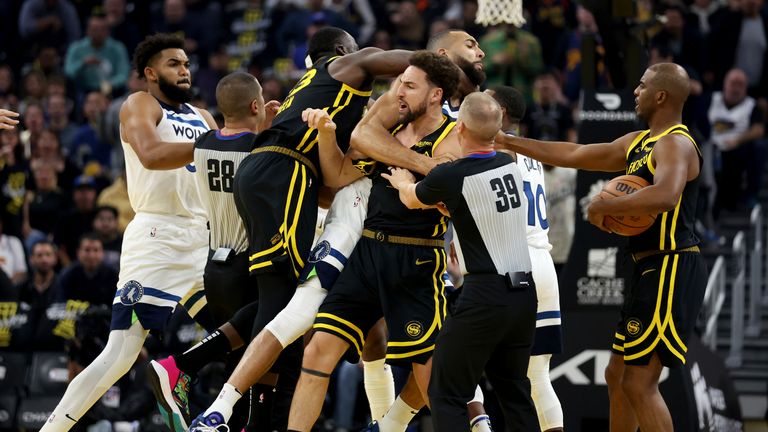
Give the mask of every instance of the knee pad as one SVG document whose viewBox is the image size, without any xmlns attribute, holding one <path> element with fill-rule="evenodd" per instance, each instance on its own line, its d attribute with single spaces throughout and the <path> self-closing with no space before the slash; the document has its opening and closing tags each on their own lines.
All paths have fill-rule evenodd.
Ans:
<svg viewBox="0 0 768 432">
<path fill-rule="evenodd" d="M 316 277 L 303 283 L 297 288 L 295 293 L 288 304 L 265 328 L 271 332 L 278 340 L 284 348 L 304 334 L 311 327 L 318 310 L 327 294 L 327 290 L 320 286 L 320 282 Z"/>
</svg>

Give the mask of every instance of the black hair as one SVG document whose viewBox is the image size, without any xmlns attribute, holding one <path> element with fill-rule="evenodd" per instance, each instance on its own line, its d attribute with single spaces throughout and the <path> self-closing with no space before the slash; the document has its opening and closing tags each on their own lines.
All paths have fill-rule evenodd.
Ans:
<svg viewBox="0 0 768 432">
<path fill-rule="evenodd" d="M 235 72 L 226 76 L 220 80 L 216 88 L 216 97 L 218 109 L 226 118 L 237 119 L 247 118 L 250 112 L 251 103 L 261 95 L 261 86 L 254 76 L 245 72 Z"/>
<path fill-rule="evenodd" d="M 422 50 L 414 53 L 409 60 L 409 64 L 422 70 L 426 73 L 427 77 L 431 84 L 442 89 L 443 93 L 443 100 L 451 96 L 458 85 L 459 81 L 459 69 L 447 56 L 443 56 L 426 50 Z"/>
<path fill-rule="evenodd" d="M 117 218 L 119 217 L 119 212 L 116 207 L 108 205 L 104 205 L 96 207 L 94 214 L 98 214 L 103 211 L 107 211 L 113 214 L 114 217 Z"/>
<path fill-rule="evenodd" d="M 351 38 L 347 32 L 342 29 L 335 27 L 323 27 L 315 32 L 309 41 L 307 47 L 307 52 L 310 58 L 313 63 L 324 56 L 336 55 L 338 45 L 344 46 L 347 37 Z"/>
<path fill-rule="evenodd" d="M 95 233 L 93 232 L 89 232 L 80 236 L 78 243 L 78 248 L 82 247 L 83 243 L 86 241 L 97 241 L 101 244 L 103 245 L 101 238 Z"/>
<path fill-rule="evenodd" d="M 162 51 L 169 48 L 184 49 L 184 40 L 176 35 L 159 33 L 147 37 L 137 46 L 134 53 L 133 62 L 136 68 L 139 78 L 145 78 L 144 70 L 156 55 Z"/>
<path fill-rule="evenodd" d="M 505 111 L 508 119 L 513 122 L 519 122 L 524 116 L 526 109 L 526 103 L 522 94 L 516 89 L 510 86 L 495 86 L 489 89 L 489 90 L 493 91 L 493 97 Z"/>
</svg>

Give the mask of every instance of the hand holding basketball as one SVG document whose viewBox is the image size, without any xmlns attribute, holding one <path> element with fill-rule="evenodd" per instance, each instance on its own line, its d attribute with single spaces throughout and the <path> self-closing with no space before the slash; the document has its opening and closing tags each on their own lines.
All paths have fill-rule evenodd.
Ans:
<svg viewBox="0 0 768 432">
<path fill-rule="evenodd" d="M 652 226 L 656 219 L 656 215 L 618 216 L 605 215 L 603 225 L 613 233 L 624 236 L 633 236 L 642 233 Z M 598 195 L 598 199 L 608 199 L 633 193 L 650 185 L 647 181 L 641 177 L 632 175 L 623 175 L 613 179 L 605 185 L 603 189 Z"/>
</svg>

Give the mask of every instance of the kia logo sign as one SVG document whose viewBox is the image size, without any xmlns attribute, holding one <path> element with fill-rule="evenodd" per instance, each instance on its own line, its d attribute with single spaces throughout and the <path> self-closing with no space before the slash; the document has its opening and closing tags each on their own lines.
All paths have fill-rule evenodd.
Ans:
<svg viewBox="0 0 768 432">
<path fill-rule="evenodd" d="M 608 110 L 614 110 L 618 109 L 621 103 L 621 98 L 618 94 L 610 93 L 596 93 L 595 98 Z"/>
<path fill-rule="evenodd" d="M 550 378 L 553 383 L 560 378 L 565 378 L 573 385 L 607 385 L 603 374 L 609 362 L 611 355 L 611 351 L 607 350 L 601 350 L 589 349 L 583 351 L 555 367 L 550 372 Z M 593 376 L 589 377 L 581 369 L 581 367 L 588 364 L 593 364 Z M 669 369 L 664 367 L 660 376 L 660 382 L 663 382 L 669 375 Z"/>
</svg>

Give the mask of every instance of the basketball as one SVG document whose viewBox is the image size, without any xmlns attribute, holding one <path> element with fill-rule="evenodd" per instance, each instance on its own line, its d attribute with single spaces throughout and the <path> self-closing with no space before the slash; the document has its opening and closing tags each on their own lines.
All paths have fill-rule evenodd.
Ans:
<svg viewBox="0 0 768 432">
<path fill-rule="evenodd" d="M 623 236 L 633 236 L 642 233 L 652 226 L 655 221 L 657 215 L 621 216 L 609 216 L 605 215 L 604 225 L 614 233 Z M 632 175 L 623 175 L 613 179 L 607 183 L 599 194 L 601 199 L 609 199 L 619 196 L 627 195 L 650 185 L 647 181 L 641 177 Z"/>
</svg>

